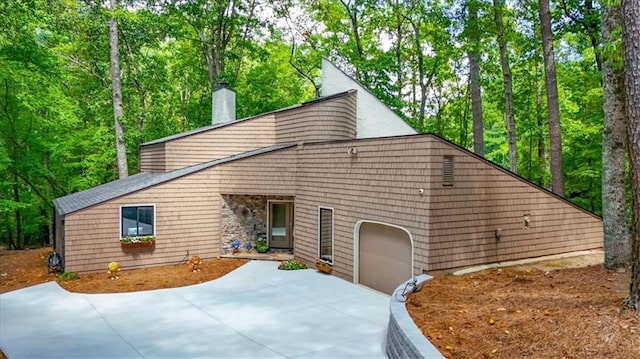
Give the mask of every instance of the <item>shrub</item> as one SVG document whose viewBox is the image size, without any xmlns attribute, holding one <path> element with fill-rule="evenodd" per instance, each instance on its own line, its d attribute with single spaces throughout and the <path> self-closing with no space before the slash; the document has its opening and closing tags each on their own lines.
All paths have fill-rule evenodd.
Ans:
<svg viewBox="0 0 640 359">
<path fill-rule="evenodd" d="M 77 273 L 73 272 L 64 272 L 59 275 L 58 278 L 61 281 L 77 280 L 81 278 L 79 276 Z"/>
<path fill-rule="evenodd" d="M 282 261 L 278 267 L 278 269 L 283 270 L 290 270 L 307 269 L 307 265 L 303 263 L 296 260 L 290 260 L 286 261 Z"/>
<path fill-rule="evenodd" d="M 256 240 L 256 250 L 260 253 L 265 253 L 268 251 L 267 238 L 263 237 L 258 237 Z"/>
</svg>

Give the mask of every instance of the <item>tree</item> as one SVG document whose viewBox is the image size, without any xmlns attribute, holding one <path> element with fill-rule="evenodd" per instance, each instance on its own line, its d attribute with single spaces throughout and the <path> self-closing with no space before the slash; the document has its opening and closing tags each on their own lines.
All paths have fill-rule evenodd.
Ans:
<svg viewBox="0 0 640 359">
<path fill-rule="evenodd" d="M 545 71 L 545 81 L 550 142 L 551 162 L 551 188 L 554 193 L 560 196 L 564 196 L 564 185 L 562 159 L 562 138 L 560 124 L 560 118 L 559 103 L 555 65 L 555 59 L 553 47 L 553 41 L 549 8 L 549 0 L 539 0 L 539 13 Z"/>
<path fill-rule="evenodd" d="M 467 2 L 468 12 L 468 36 L 470 48 L 468 52 L 469 68 L 469 79 L 470 83 L 473 121 L 474 147 L 474 152 L 480 156 L 484 156 L 484 137 L 483 120 L 482 97 L 480 81 L 479 50 L 480 45 L 478 21 L 478 5 L 476 0 L 470 0 Z"/>
<path fill-rule="evenodd" d="M 593 49 L 596 66 L 599 71 L 602 70 L 602 58 L 599 47 L 600 43 L 600 33 L 601 29 L 600 19 L 600 15 L 596 5 L 593 0 L 585 0 L 582 5 L 582 1 L 570 0 L 559 0 L 564 13 L 570 20 L 569 28 L 574 28 L 573 31 L 582 36 L 587 36 Z"/>
<path fill-rule="evenodd" d="M 343 6 L 349 18 L 351 26 L 351 32 L 353 35 L 353 40 L 355 44 L 355 49 L 356 51 L 354 60 L 356 60 L 354 64 L 356 67 L 356 78 L 360 81 L 367 87 L 369 86 L 368 77 L 359 70 L 362 68 L 362 63 L 364 52 L 361 35 L 361 26 L 360 24 L 363 11 L 362 6 L 362 1 L 356 0 L 340 0 L 340 2 Z"/>
<path fill-rule="evenodd" d="M 517 174 L 517 157 L 516 136 L 514 115 L 513 102 L 512 77 L 509 62 L 509 57 L 507 51 L 507 42 L 503 22 L 503 18 L 504 0 L 493 0 L 494 12 L 494 18 L 496 26 L 497 36 L 497 40 L 499 45 L 501 69 L 502 68 L 505 105 L 505 119 L 507 130 L 507 135 L 509 150 L 509 163 L 510 171 Z"/>
<path fill-rule="evenodd" d="M 616 60 L 619 55 L 605 52 L 602 64 L 604 122 L 603 126 L 602 167 L 602 205 L 604 236 L 605 259 L 604 264 L 606 268 L 623 268 L 629 264 L 630 251 L 629 234 L 626 219 L 625 172 L 626 126 L 626 115 L 624 105 L 624 75 L 621 65 Z M 618 5 L 604 6 L 602 14 L 602 39 L 605 46 L 612 44 L 615 39 L 613 34 L 621 25 L 621 14 L 619 4 Z"/>
<path fill-rule="evenodd" d="M 628 120 L 627 128 L 629 139 L 629 153 L 631 177 L 632 221 L 631 279 L 629 293 L 625 301 L 627 305 L 640 312 L 640 50 L 640 4 L 640 0 L 621 0 L 622 18 L 622 34 L 624 50 L 626 101 Z"/>
<path fill-rule="evenodd" d="M 118 0 L 110 0 L 111 19 L 109 21 L 110 62 L 112 86 L 115 136 L 117 160 L 117 165 L 119 178 L 124 178 L 128 176 L 128 168 L 124 132 L 122 122 L 123 111 L 122 102 L 121 81 L 120 74 L 118 40 L 118 30 L 116 17 L 115 13 L 118 5 Z"/>
<path fill-rule="evenodd" d="M 417 123 L 419 131 L 423 131 L 428 91 L 432 84 L 438 68 L 439 58 L 436 56 L 430 61 L 425 61 L 424 43 L 430 43 L 425 39 L 424 28 L 423 30 L 425 19 L 422 17 L 429 13 L 420 0 L 417 4 L 412 4 L 412 7 L 403 16 L 411 26 L 413 37 L 412 53 L 416 59 L 417 82 L 420 90 L 419 101 L 419 107 Z M 430 63 L 428 68 L 426 62 Z"/>
<path fill-rule="evenodd" d="M 0 129 L 0 217 L 2 221 L 0 228 L 0 241 L 12 248 L 22 248 L 28 245 L 48 243 L 52 230 L 52 212 L 51 197 L 65 194 L 58 182 L 61 175 L 57 170 L 61 167 L 53 158 L 69 123 L 74 121 L 75 108 L 64 93 L 65 78 L 59 56 L 50 49 L 58 40 L 53 25 L 57 1 L 31 1 L 17 0 L 0 3 L 0 28 L 4 29 L 0 41 Z"/>
<path fill-rule="evenodd" d="M 232 85 L 236 80 L 247 51 L 251 49 L 252 45 L 250 41 L 260 22 L 256 14 L 258 10 L 258 0 L 157 0 L 164 8 L 177 25 L 175 29 L 176 36 L 183 38 L 192 38 L 195 31 L 195 39 L 206 62 L 208 73 L 211 96 L 220 82 L 223 78 Z M 211 97 L 211 119 L 214 113 L 212 96 Z M 183 23 L 188 24 L 191 31 L 180 25 Z"/>
</svg>

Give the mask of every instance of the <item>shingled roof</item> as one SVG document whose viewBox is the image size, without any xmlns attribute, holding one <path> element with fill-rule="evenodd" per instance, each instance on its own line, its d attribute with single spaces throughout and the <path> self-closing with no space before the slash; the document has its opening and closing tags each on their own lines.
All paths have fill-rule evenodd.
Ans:
<svg viewBox="0 0 640 359">
<path fill-rule="evenodd" d="M 219 165 L 237 160 L 296 146 L 296 144 L 286 143 L 288 144 L 279 144 L 245 152 L 220 159 L 184 168 L 169 172 L 143 172 L 82 191 L 58 198 L 53 201 L 54 205 L 59 216 L 63 217 L 68 214 L 123 196 L 169 181 Z"/>
</svg>

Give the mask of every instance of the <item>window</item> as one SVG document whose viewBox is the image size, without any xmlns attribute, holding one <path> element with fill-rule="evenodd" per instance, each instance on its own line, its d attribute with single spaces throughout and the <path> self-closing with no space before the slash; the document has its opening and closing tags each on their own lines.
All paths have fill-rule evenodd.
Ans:
<svg viewBox="0 0 640 359">
<path fill-rule="evenodd" d="M 445 186 L 453 186 L 454 184 L 454 159 L 452 155 L 445 155 L 443 158 L 443 180 L 442 185 Z"/>
<path fill-rule="evenodd" d="M 154 236 L 155 211 L 155 207 L 151 205 L 146 205 L 144 206 L 133 206 L 121 207 L 121 237 Z"/>
<path fill-rule="evenodd" d="M 324 260 L 328 262 L 333 263 L 333 239 L 334 235 L 333 230 L 333 209 L 323 207 L 319 207 L 319 227 L 318 231 L 319 235 L 319 257 Z"/>
</svg>

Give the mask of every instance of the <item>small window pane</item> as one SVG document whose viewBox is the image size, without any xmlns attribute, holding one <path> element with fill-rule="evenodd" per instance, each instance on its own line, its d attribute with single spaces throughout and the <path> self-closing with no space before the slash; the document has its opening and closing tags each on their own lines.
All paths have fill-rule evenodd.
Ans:
<svg viewBox="0 0 640 359">
<path fill-rule="evenodd" d="M 137 207 L 122 207 L 122 237 L 133 236 L 138 236 L 137 219 Z"/>
<path fill-rule="evenodd" d="M 319 213 L 319 242 L 320 258 L 328 261 L 333 263 L 333 255 L 332 251 L 333 247 L 333 210 L 326 208 L 320 208 Z"/>
<path fill-rule="evenodd" d="M 153 235 L 153 207 L 149 206 L 145 207 L 138 207 L 138 235 L 140 236 Z"/>
<path fill-rule="evenodd" d="M 124 237 L 131 236 L 129 237 L 141 236 L 154 235 L 154 206 L 141 206 L 139 207 L 122 207 L 122 223 L 121 221 L 122 231 L 121 236 Z"/>
</svg>

